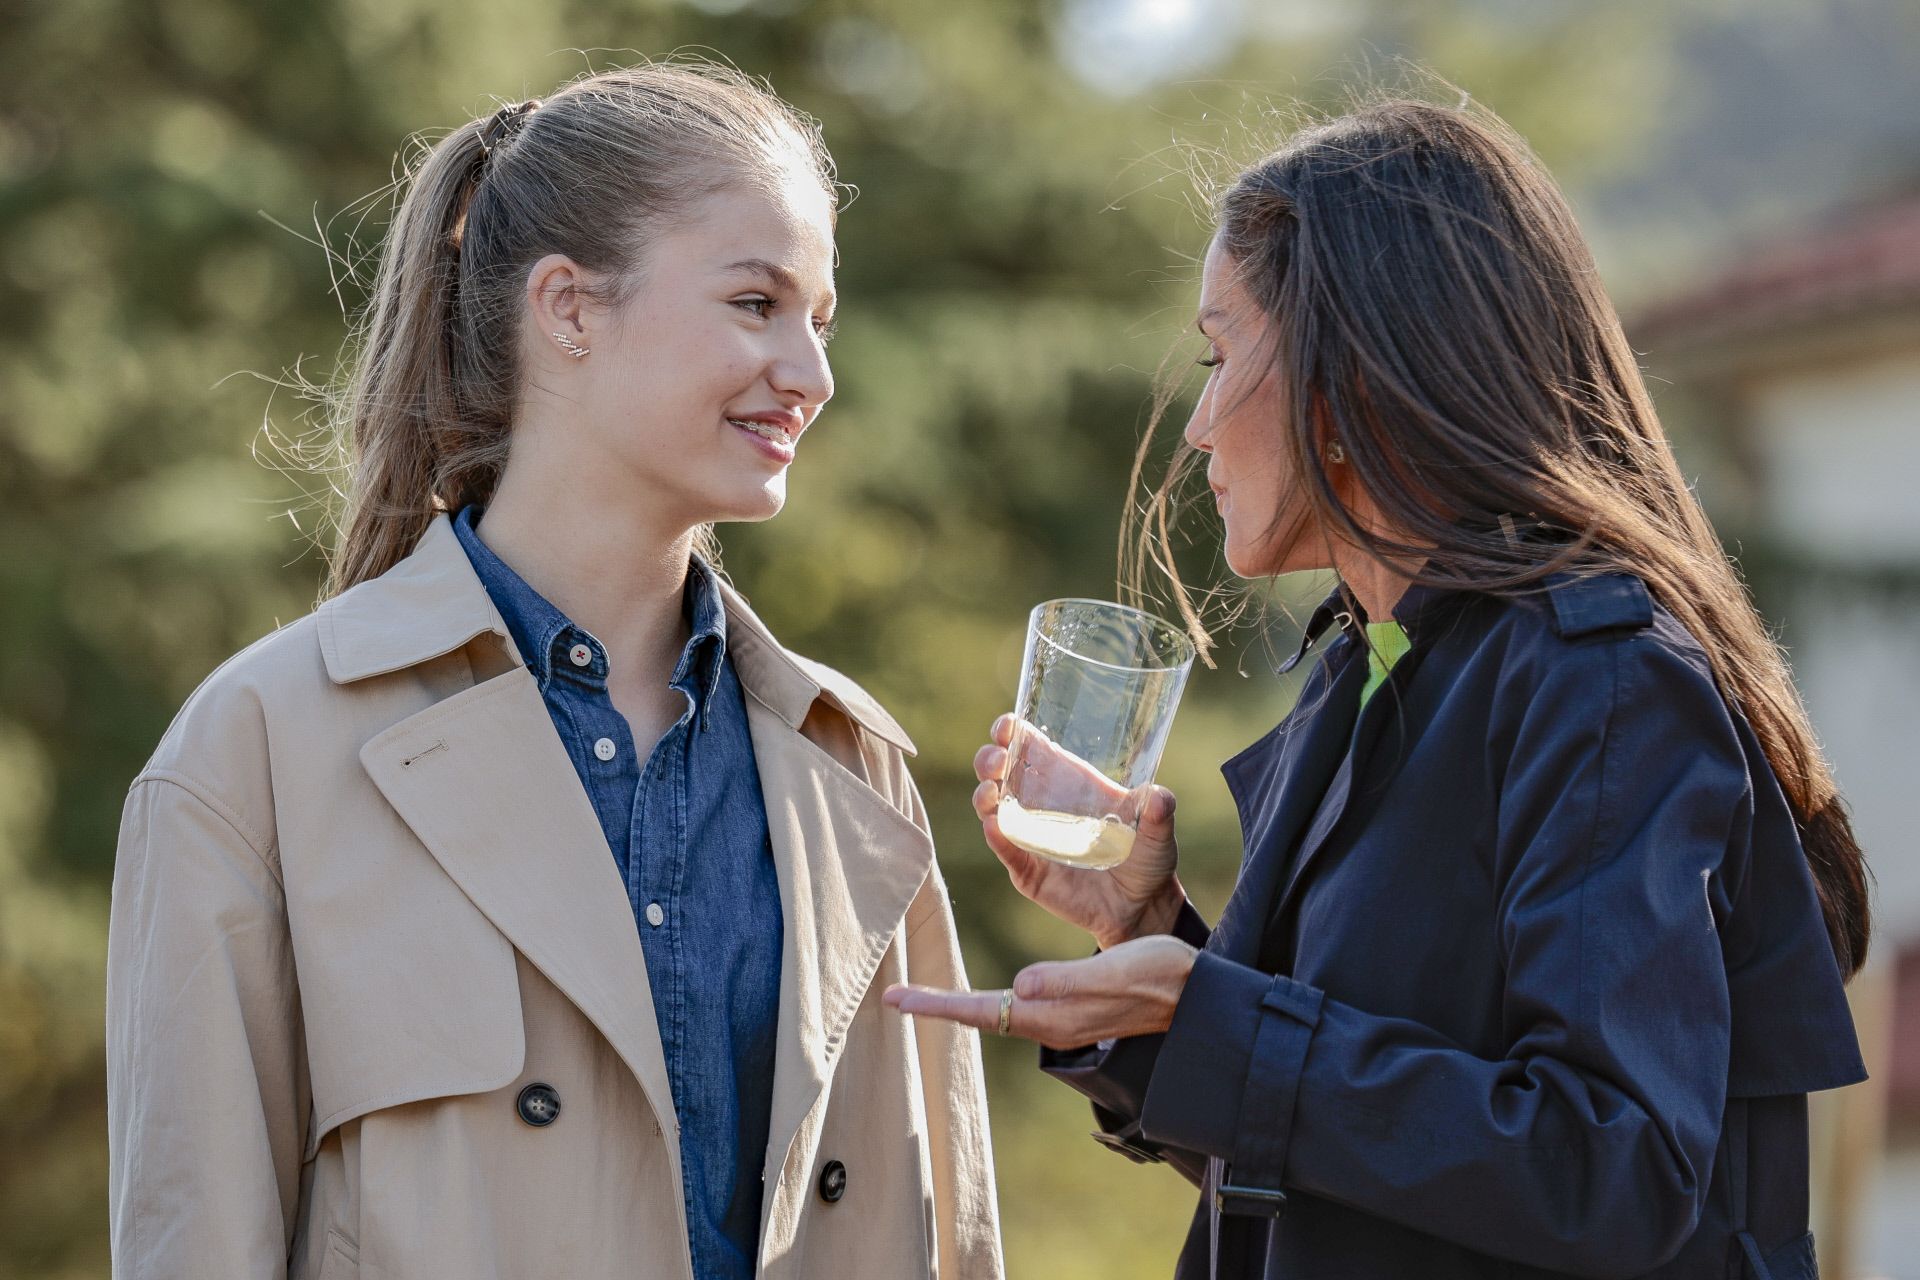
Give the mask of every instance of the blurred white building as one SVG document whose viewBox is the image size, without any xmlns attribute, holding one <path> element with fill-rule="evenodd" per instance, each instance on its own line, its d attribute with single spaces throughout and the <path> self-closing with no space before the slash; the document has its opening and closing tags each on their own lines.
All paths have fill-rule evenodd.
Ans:
<svg viewBox="0 0 1920 1280">
<path fill-rule="evenodd" d="M 1920 769 L 1920 378 L 1920 196 L 1856 211 L 1751 250 L 1721 276 L 1636 318 L 1628 332 L 1643 355 L 1664 413 L 1693 430 L 1690 445 L 1722 455 L 1701 485 L 1702 499 L 1753 581 L 1763 612 L 1779 630 L 1878 880 L 1876 936 L 1869 967 L 1850 989 L 1873 1081 L 1817 1100 L 1816 1217 L 1824 1274 L 1844 1280 L 1873 1276 L 1920 1280 Z"/>
</svg>

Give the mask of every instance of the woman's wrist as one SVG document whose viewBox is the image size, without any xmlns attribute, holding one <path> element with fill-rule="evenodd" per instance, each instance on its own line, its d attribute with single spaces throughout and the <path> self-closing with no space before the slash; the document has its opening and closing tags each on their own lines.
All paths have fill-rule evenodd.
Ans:
<svg viewBox="0 0 1920 1280">
<path fill-rule="evenodd" d="M 1175 876 L 1159 894 L 1143 903 L 1131 920 L 1103 933 L 1096 932 L 1096 942 L 1103 951 L 1136 938 L 1171 933 L 1187 900 L 1186 893 Z"/>
</svg>

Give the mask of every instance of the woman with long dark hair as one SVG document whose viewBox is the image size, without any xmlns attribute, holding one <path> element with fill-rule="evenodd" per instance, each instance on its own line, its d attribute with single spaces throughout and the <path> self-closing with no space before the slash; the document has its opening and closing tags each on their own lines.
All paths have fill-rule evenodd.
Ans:
<svg viewBox="0 0 1920 1280">
<path fill-rule="evenodd" d="M 1179 888 L 1170 792 L 1153 796 L 1131 860 L 1110 874 L 1045 864 L 1007 843 L 994 820 L 1009 734 L 1004 716 L 976 760 L 985 835 L 1022 893 L 1095 934 L 1100 955 L 1027 968 L 1006 995 L 894 989 L 890 1004 L 1042 1041 L 1044 1066 L 1094 1099 L 1104 1141 L 1136 1159 L 1170 1161 L 1203 1187 L 1180 1277 L 1812 1277 L 1806 1094 L 1863 1078 L 1842 984 L 1863 962 L 1869 933 L 1865 864 L 1786 667 L 1677 466 L 1568 206 L 1520 138 L 1483 112 L 1388 100 L 1307 130 L 1240 175 L 1220 200 L 1198 306 L 1209 376 L 1173 471 L 1148 504 L 1138 560 L 1170 564 L 1168 504 L 1181 470 L 1204 457 L 1233 570 L 1244 578 L 1330 567 L 1339 577 L 1289 668 L 1332 632 L 1290 715 L 1224 767 L 1245 831 L 1244 865 L 1221 920 L 1209 929 Z"/>
</svg>

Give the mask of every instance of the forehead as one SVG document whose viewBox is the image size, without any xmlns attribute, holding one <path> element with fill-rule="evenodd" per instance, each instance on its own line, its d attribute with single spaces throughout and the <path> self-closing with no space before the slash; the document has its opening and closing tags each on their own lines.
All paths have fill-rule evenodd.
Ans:
<svg viewBox="0 0 1920 1280">
<path fill-rule="evenodd" d="M 811 177 L 796 174 L 773 184 L 730 185 L 703 197 L 674 229 L 661 237 L 660 249 L 670 244 L 672 261 L 701 272 L 720 272 L 741 261 L 759 260 L 776 265 L 792 275 L 810 292 L 831 294 L 834 262 L 833 203 L 824 189 Z"/>
<path fill-rule="evenodd" d="M 1244 308 L 1249 299 L 1239 277 L 1238 265 L 1225 251 L 1217 235 L 1210 241 L 1202 267 L 1200 296 L 1197 309 L 1200 314 L 1216 313 L 1222 321 L 1232 320 Z"/>
</svg>

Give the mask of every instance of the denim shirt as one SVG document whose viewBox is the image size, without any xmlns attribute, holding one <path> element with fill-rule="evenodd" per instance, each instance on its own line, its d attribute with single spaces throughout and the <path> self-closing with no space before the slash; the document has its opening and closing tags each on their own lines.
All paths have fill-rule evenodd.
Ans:
<svg viewBox="0 0 1920 1280">
<path fill-rule="evenodd" d="M 762 1169 L 768 1137 L 784 922 L 764 806 L 742 693 L 728 650 L 717 576 L 696 556 L 687 577 L 686 606 L 692 634 L 669 683 L 687 698 L 687 709 L 642 761 L 625 718 L 608 694 L 608 657 L 601 643 L 543 598 L 481 541 L 475 529 L 483 511 L 469 504 L 456 516 L 455 531 L 539 685 L 551 717 L 600 820 L 637 923 L 677 1113 L 694 1274 L 699 1280 L 750 1278 L 755 1272 L 762 1202 Z"/>
</svg>

